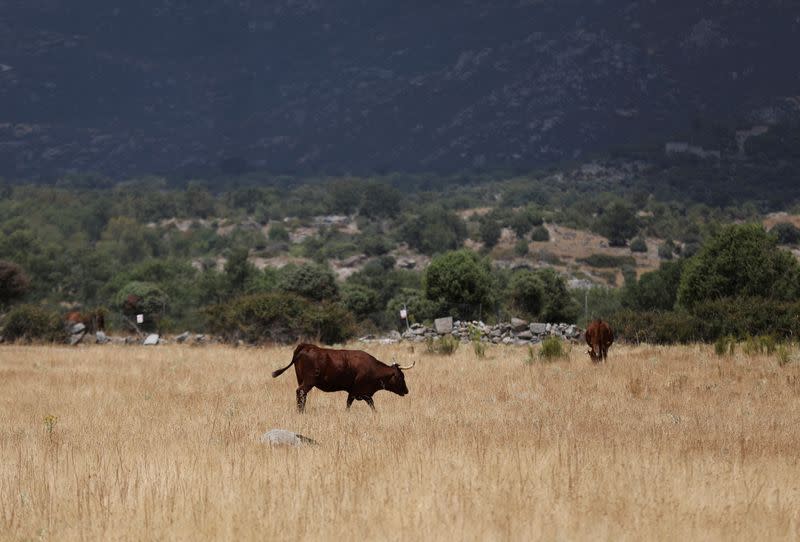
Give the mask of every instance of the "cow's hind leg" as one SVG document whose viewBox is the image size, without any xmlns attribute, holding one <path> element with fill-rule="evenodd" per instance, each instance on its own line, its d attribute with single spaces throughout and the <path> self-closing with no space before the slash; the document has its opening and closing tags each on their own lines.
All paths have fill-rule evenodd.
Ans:
<svg viewBox="0 0 800 542">
<path fill-rule="evenodd" d="M 351 406 L 356 397 L 351 394 L 348 394 L 346 406 L 347 409 L 350 409 Z"/>
<path fill-rule="evenodd" d="M 300 413 L 304 412 L 307 395 L 310 390 L 302 386 L 297 388 L 296 392 L 297 406 L 298 410 Z"/>
</svg>

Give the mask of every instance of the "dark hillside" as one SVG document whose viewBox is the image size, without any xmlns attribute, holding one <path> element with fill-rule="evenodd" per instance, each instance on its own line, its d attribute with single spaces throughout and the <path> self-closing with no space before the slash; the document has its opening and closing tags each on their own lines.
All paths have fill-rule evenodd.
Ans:
<svg viewBox="0 0 800 542">
<path fill-rule="evenodd" d="M 66 171 L 95 171 L 118 176 L 155 172 L 253 167 L 290 172 L 458 171 L 467 169 L 526 168 L 606 150 L 612 146 L 659 142 L 700 122 L 772 121 L 796 109 L 800 74 L 791 59 L 800 46 L 800 10 L 796 2 L 740 0 L 709 2 L 532 1 L 392 2 L 385 0 L 214 2 L 207 0 L 144 0 L 134 3 L 117 0 L 3 0 L 0 11 L 0 176 L 35 177 Z"/>
</svg>

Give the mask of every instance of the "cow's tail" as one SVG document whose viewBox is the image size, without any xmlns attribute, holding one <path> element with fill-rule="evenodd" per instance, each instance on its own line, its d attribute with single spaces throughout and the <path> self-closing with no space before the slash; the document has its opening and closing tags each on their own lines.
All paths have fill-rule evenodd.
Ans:
<svg viewBox="0 0 800 542">
<path fill-rule="evenodd" d="M 275 378 L 279 376 L 283 373 L 293 365 L 297 359 L 298 355 L 303 349 L 310 345 L 304 344 L 299 344 L 294 351 L 293 356 L 291 361 L 286 367 L 276 370 L 271 373 L 272 377 Z"/>
</svg>

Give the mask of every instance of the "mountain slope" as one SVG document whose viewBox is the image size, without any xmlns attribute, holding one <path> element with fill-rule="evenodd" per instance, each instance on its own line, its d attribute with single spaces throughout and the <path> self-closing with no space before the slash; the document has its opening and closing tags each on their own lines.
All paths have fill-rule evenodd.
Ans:
<svg viewBox="0 0 800 542">
<path fill-rule="evenodd" d="M 135 7 L 119 0 L 84 0 L 79 7 L 65 0 L 0 0 L 0 176 L 44 176 L 69 170 L 102 172 L 117 175 L 214 167 L 262 167 L 276 171 L 461 170 L 471 168 L 527 167 L 575 157 L 613 145 L 657 141 L 688 127 L 693 119 L 738 120 L 754 110 L 767 118 L 784 108 L 795 109 L 800 91 L 800 70 L 789 60 L 800 45 L 800 7 L 792 1 L 721 0 L 697 3 L 656 0 L 633 2 L 602 0 L 591 2 L 543 0 L 402 3 L 383 0 L 216 2 L 209 0 L 142 0 Z"/>
</svg>

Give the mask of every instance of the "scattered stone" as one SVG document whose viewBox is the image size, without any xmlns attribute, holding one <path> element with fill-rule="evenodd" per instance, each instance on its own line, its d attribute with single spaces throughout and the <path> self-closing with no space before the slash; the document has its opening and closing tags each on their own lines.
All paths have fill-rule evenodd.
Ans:
<svg viewBox="0 0 800 542">
<path fill-rule="evenodd" d="M 434 326 L 437 334 L 442 335 L 450 333 L 453 331 L 453 317 L 446 317 L 444 318 L 439 318 L 434 321 Z"/>
<path fill-rule="evenodd" d="M 157 334 L 149 334 L 145 340 L 144 339 L 143 345 L 147 346 L 158 345 L 159 343 L 159 335 Z"/>
<path fill-rule="evenodd" d="M 189 331 L 186 331 L 175 337 L 176 342 L 179 343 L 184 343 L 190 336 L 190 335 Z"/>
<path fill-rule="evenodd" d="M 96 343 L 97 344 L 106 344 L 111 341 L 110 340 L 106 334 L 102 331 L 98 331 L 95 333 Z"/>
<path fill-rule="evenodd" d="M 261 442 L 273 446 L 291 446 L 296 447 L 308 445 L 317 445 L 318 443 L 312 439 L 288 430 L 280 429 L 271 429 L 262 435 Z"/>
</svg>

